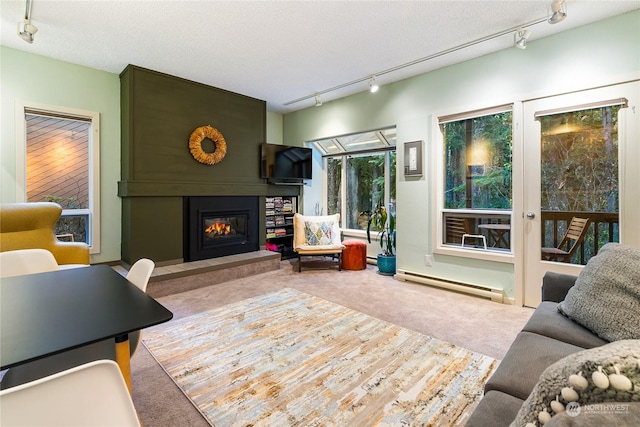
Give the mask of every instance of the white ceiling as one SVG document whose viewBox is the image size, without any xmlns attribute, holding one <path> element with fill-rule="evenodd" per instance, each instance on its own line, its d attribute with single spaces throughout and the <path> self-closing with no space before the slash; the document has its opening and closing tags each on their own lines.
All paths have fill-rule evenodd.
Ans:
<svg viewBox="0 0 640 427">
<path fill-rule="evenodd" d="M 25 17 L 25 1 L 1 0 L 1 45 L 117 74 L 129 63 L 267 101 L 268 111 L 285 113 L 314 105 L 314 93 L 320 93 L 324 102 L 368 89 L 368 76 L 379 73 L 377 80 L 382 85 L 513 46 L 513 29 L 543 19 L 549 15 L 551 0 L 509 1 L 219 1 L 96 0 L 78 1 L 33 0 L 31 23 L 40 28 L 32 45 L 17 37 L 17 23 Z M 554 25 L 543 22 L 527 27 L 532 32 L 529 41 L 640 8 L 640 0 L 613 1 L 566 0 L 567 19 Z M 435 57 L 392 72 L 382 73 L 404 64 L 431 56 Z M 328 89 L 359 80 L 360 82 L 325 93 Z M 309 99 L 285 105 L 291 101 L 308 96 Z M 474 42 L 489 37 L 488 41 Z"/>
</svg>

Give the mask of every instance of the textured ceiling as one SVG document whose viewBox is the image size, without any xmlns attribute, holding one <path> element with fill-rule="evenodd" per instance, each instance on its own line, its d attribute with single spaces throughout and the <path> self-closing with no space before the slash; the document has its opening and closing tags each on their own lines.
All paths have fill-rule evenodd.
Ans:
<svg viewBox="0 0 640 427">
<path fill-rule="evenodd" d="M 513 46 L 513 29 L 542 20 L 549 15 L 551 0 L 519 1 L 156 1 L 73 1 L 33 0 L 31 22 L 40 29 L 32 45 L 25 42 L 16 35 L 17 24 L 25 15 L 25 1 L 1 0 L 1 45 L 114 73 L 120 73 L 129 63 L 267 101 L 269 111 L 285 113 L 314 105 L 313 93 L 321 93 L 324 102 L 368 89 L 367 77 L 376 73 L 381 85 Z M 553 26 L 545 22 L 529 26 L 532 40 L 640 8 L 640 1 L 610 1 L 566 0 L 567 19 Z M 394 71 L 389 71 L 398 66 L 428 57 L 434 58 Z M 358 82 L 336 90 L 326 91 L 349 82 Z M 290 102 L 309 96 L 305 101 Z"/>
</svg>

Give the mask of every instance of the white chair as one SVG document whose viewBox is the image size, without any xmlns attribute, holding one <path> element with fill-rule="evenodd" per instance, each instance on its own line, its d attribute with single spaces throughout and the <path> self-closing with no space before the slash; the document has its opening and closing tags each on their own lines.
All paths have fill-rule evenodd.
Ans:
<svg viewBox="0 0 640 427">
<path fill-rule="evenodd" d="M 298 257 L 298 272 L 301 272 L 302 256 L 338 256 L 338 270 L 341 270 L 342 252 L 345 247 L 342 243 L 341 238 L 340 223 L 339 214 L 324 216 L 306 216 L 296 213 L 293 218 L 294 224 L 294 237 L 293 248 Z"/>
<path fill-rule="evenodd" d="M 461 247 L 465 247 L 466 239 L 470 238 L 482 241 L 485 250 L 487 250 L 486 237 L 482 234 L 472 234 L 468 228 L 467 218 L 455 217 L 450 216 L 446 218 L 446 231 L 447 243 L 456 243 L 460 240 Z"/>
<path fill-rule="evenodd" d="M 126 278 L 144 292 L 146 292 L 147 285 L 155 266 L 154 262 L 150 259 L 142 258 L 132 265 L 126 276 Z M 142 331 L 135 331 L 129 334 L 130 354 L 132 357 L 139 345 Z"/>
<path fill-rule="evenodd" d="M 62 426 L 94 427 L 121 426 L 141 426 L 130 395 L 117 363 L 109 360 L 100 360 L 83 365 L 31 382 L 8 389 L 0 391 L 0 426 Z"/>
<path fill-rule="evenodd" d="M 59 270 L 58 262 L 50 251 L 43 249 L 22 249 L 3 252 L 0 252 L 0 277 L 4 278 L 22 275 L 38 273 Z"/>
<path fill-rule="evenodd" d="M 104 359 L 115 360 L 115 347 L 113 339 L 109 339 L 58 354 L 9 369 L 0 380 L 0 388 L 5 389 L 17 386 L 89 362 Z M 144 258 L 139 260 L 131 267 L 126 276 L 129 281 L 145 292 L 150 277 L 155 266 L 154 261 Z M 130 356 L 133 356 L 139 345 L 141 338 L 141 330 L 129 333 Z"/>
</svg>

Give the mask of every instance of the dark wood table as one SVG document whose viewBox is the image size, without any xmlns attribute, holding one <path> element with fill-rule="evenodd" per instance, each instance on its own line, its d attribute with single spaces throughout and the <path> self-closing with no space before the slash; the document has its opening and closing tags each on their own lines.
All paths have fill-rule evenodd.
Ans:
<svg viewBox="0 0 640 427">
<path fill-rule="evenodd" d="M 508 249 L 510 245 L 505 235 L 510 231 L 510 224 L 499 224 L 490 223 L 486 224 L 479 224 L 477 229 L 487 229 L 492 238 L 493 242 L 494 242 L 492 246 L 495 247 L 497 246 Z"/>
<path fill-rule="evenodd" d="M 119 365 L 130 390 L 130 358 L 128 333 L 168 321 L 174 317 L 172 313 L 107 265 L 90 266 L 0 279 L 0 369 L 6 369 L 107 339 L 114 339 L 116 350 L 116 361 Z"/>
</svg>

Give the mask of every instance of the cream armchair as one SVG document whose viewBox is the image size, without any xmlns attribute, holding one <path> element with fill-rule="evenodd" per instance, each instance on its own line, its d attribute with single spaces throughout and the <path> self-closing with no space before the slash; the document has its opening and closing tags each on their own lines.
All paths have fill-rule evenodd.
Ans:
<svg viewBox="0 0 640 427">
<path fill-rule="evenodd" d="M 326 255 L 338 256 L 338 270 L 341 270 L 342 251 L 345 247 L 341 242 L 340 221 L 339 214 L 324 216 L 306 216 L 296 213 L 293 218 L 294 226 L 294 237 L 293 248 L 298 257 L 298 272 L 301 272 L 302 256 L 328 256 Z"/>
</svg>

